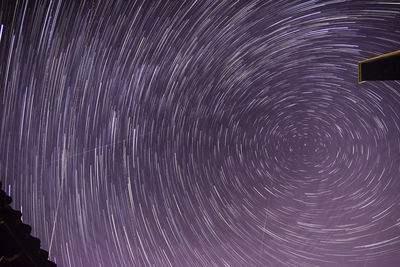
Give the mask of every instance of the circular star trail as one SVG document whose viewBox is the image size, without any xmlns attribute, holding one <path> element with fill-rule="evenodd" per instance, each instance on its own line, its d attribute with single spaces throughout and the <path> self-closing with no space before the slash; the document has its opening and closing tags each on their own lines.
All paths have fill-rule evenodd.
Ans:
<svg viewBox="0 0 400 267">
<path fill-rule="evenodd" d="M 400 260 L 400 82 L 394 81 L 357 83 L 357 63 L 362 60 L 397 50 L 400 44 L 400 4 L 395 2 L 346 1 L 20 1 L 1 1 L 0 24 L 0 148 L 0 174 L 5 190 L 14 198 L 14 207 L 22 211 L 24 222 L 29 223 L 54 262 L 61 266 L 376 266 L 395 266 Z"/>
</svg>

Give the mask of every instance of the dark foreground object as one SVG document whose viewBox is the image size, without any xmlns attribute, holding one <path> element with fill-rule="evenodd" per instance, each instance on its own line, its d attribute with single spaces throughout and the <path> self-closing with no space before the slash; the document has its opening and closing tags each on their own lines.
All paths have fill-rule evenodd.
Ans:
<svg viewBox="0 0 400 267">
<path fill-rule="evenodd" d="M 1 188 L 1 182 L 0 184 L 0 267 L 6 266 L 19 267 L 55 267 L 56 264 L 48 260 L 48 255 L 47 251 L 40 249 L 40 240 L 30 235 L 31 231 L 31 226 L 22 223 L 21 218 L 22 214 L 18 211 L 12 209 L 9 205 L 12 200 Z"/>
<path fill-rule="evenodd" d="M 381 80 L 379 81 L 386 80 L 400 80 L 400 50 L 394 52 L 383 55 L 362 61 L 358 63 L 358 82 L 360 83 L 366 81 Z"/>
</svg>

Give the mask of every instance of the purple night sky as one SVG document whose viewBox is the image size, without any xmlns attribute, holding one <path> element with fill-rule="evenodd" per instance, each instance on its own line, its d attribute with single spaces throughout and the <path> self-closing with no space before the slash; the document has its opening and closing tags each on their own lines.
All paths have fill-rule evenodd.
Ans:
<svg viewBox="0 0 400 267">
<path fill-rule="evenodd" d="M 2 0 L 0 14 L 0 177 L 5 191 L 13 197 L 13 208 L 22 211 L 23 221 L 33 227 L 32 235 L 41 239 L 42 247 L 59 266 L 73 267 L 110 266 L 236 267 L 267 266 L 338 266 L 383 267 L 400 266 L 400 81 L 357 83 L 358 61 L 400 49 L 400 2 L 292 0 L 256 1 L 167 1 L 87 1 L 63 0 L 30 1 Z"/>
</svg>

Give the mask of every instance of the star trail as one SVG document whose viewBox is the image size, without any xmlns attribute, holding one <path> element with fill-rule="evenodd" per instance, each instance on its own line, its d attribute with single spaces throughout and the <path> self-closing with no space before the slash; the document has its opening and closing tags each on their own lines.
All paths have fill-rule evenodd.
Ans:
<svg viewBox="0 0 400 267">
<path fill-rule="evenodd" d="M 0 177 L 4 189 L 13 199 L 13 207 L 23 212 L 23 221 L 33 227 L 32 235 L 37 236 L 58 266 L 246 266 L 400 266 L 400 81 L 390 81 L 357 83 L 357 62 L 400 49 L 400 3 L 379 1 L 297 1 L 160 1 L 56 1 L 2 0 L 0 15 Z"/>
</svg>

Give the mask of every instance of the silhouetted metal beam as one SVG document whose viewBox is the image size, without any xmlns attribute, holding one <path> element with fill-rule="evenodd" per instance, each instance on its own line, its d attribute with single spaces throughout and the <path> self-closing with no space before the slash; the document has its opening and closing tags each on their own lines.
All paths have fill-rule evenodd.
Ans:
<svg viewBox="0 0 400 267">
<path fill-rule="evenodd" d="M 360 83 L 366 81 L 381 80 L 379 81 L 386 80 L 400 80 L 400 50 L 379 56 L 359 62 L 358 65 L 358 82 Z"/>
</svg>

